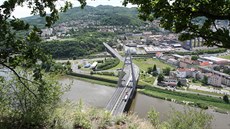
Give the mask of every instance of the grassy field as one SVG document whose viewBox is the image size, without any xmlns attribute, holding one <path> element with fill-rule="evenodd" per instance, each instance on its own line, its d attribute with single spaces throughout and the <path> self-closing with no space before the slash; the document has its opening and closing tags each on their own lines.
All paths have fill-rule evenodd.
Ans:
<svg viewBox="0 0 230 129">
<path fill-rule="evenodd" d="M 117 84 L 107 82 L 103 81 L 95 80 L 86 78 L 73 76 L 69 75 L 65 75 L 68 76 L 69 76 L 73 78 L 77 78 L 76 79 L 88 82 L 95 84 L 103 85 L 107 86 L 116 87 Z"/>
<path fill-rule="evenodd" d="M 141 70 L 148 71 L 146 70 L 150 67 L 151 67 L 155 66 L 153 65 L 156 64 L 156 67 L 162 69 L 168 67 L 170 67 L 172 70 L 174 67 L 161 61 L 157 59 L 149 58 L 135 58 L 137 59 L 133 59 L 133 63 L 135 63 Z"/>
<path fill-rule="evenodd" d="M 144 74 L 140 74 L 140 81 L 142 81 L 152 85 L 155 80 L 155 77 L 152 76 L 147 74 L 144 76 Z"/>
<path fill-rule="evenodd" d="M 123 67 L 124 62 L 120 61 L 118 65 L 112 68 L 108 69 L 109 70 L 116 70 Z"/>
<path fill-rule="evenodd" d="M 118 77 L 114 76 L 103 75 L 93 74 L 93 76 L 99 77 L 112 80 L 118 80 Z"/>
<path fill-rule="evenodd" d="M 226 110 L 230 111 L 230 104 L 225 103 L 221 98 L 210 97 L 202 95 L 186 93 L 182 93 L 173 91 L 165 90 L 153 87 L 150 87 L 148 86 L 144 89 L 138 91 L 142 93 L 144 93 L 143 94 L 158 98 L 164 99 L 168 98 L 169 99 L 174 99 L 178 102 L 187 101 L 192 102 L 196 104 L 201 104 L 206 105 L 210 107 L 215 107 Z"/>
<path fill-rule="evenodd" d="M 229 59 L 230 61 L 230 55 L 226 55 L 224 56 L 220 56 L 220 58 Z"/>
<path fill-rule="evenodd" d="M 206 91 L 198 90 L 192 89 L 188 89 L 188 91 L 197 92 L 198 93 L 202 93 L 206 94 L 213 95 L 221 97 L 223 97 L 223 94 L 220 94 Z"/>
</svg>

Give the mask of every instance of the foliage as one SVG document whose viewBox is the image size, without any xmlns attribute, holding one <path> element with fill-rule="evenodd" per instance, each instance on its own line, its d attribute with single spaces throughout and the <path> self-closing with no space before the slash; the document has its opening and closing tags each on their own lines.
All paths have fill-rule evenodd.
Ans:
<svg viewBox="0 0 230 129">
<path fill-rule="evenodd" d="M 169 76 L 171 69 L 170 67 L 167 67 L 163 69 L 163 71 L 164 75 Z"/>
<path fill-rule="evenodd" d="M 153 70 L 152 67 L 148 67 L 146 72 L 149 74 L 151 74 Z"/>
<path fill-rule="evenodd" d="M 224 67 L 223 69 L 223 73 L 229 74 L 230 76 L 230 68 L 228 67 Z"/>
<path fill-rule="evenodd" d="M 210 129 L 210 125 L 212 118 L 213 117 L 209 115 L 203 111 L 202 110 L 198 111 L 194 109 L 187 109 L 182 112 L 174 110 L 170 113 L 169 121 L 168 119 L 167 122 L 167 129 Z"/>
<path fill-rule="evenodd" d="M 185 40 L 192 39 L 196 37 L 202 37 L 205 41 L 205 45 L 210 46 L 215 45 L 221 47 L 230 48 L 229 40 L 230 40 L 229 30 L 227 27 L 229 27 L 230 13 L 230 1 L 226 0 L 220 0 L 216 1 L 210 0 L 189 0 L 191 1 L 177 0 L 172 1 L 164 0 L 155 0 L 151 1 L 135 0 L 124 0 L 124 5 L 127 5 L 129 3 L 136 4 L 138 5 L 139 17 L 144 20 L 148 20 L 152 21 L 156 19 L 160 19 L 160 26 L 168 30 L 172 31 L 176 33 L 181 33 L 179 40 Z M 225 27 L 219 27 L 220 25 Z"/>
<path fill-rule="evenodd" d="M 4 78 L 1 83 L 0 93 L 1 109 L 0 119 L 1 128 L 48 128 L 52 126 L 53 121 L 50 119 L 59 101 L 61 92 L 60 87 L 57 83 L 53 83 L 49 77 L 44 75 L 42 66 L 47 65 L 49 68 L 53 63 L 49 56 L 42 50 L 39 42 L 41 41 L 40 36 L 41 30 L 35 26 L 32 26 L 20 19 L 14 17 L 12 13 L 16 7 L 24 5 L 32 9 L 31 14 L 34 15 L 38 14 L 42 17 L 44 17 L 46 26 L 49 27 L 57 20 L 59 11 L 65 11 L 73 5 L 66 1 L 65 5 L 58 7 L 56 5 L 57 0 L 45 0 L 41 1 L 35 0 L 9 0 L 4 2 L 0 7 L 0 65 L 9 70 L 8 74 L 12 73 L 15 75 L 9 75 L 8 78 Z M 82 7 L 86 4 L 85 0 L 80 0 Z M 49 9 L 50 15 L 46 14 L 46 9 Z M 15 70 L 17 69 L 23 69 L 21 70 Z"/>
<path fill-rule="evenodd" d="M 229 100 L 228 95 L 224 95 L 223 98 L 223 100 L 227 103 L 229 103 Z"/>
<path fill-rule="evenodd" d="M 148 74 L 152 74 L 153 76 L 157 76 L 158 75 L 156 65 L 155 63 L 153 67 L 148 67 L 147 72 Z"/>
<path fill-rule="evenodd" d="M 230 110 L 230 108 L 229 104 L 225 103 L 221 98 L 212 97 L 198 94 L 187 93 L 183 93 L 174 91 L 167 90 L 154 87 L 152 87 L 149 85 L 141 85 L 145 87 L 143 90 L 140 90 L 141 93 L 154 97 L 161 99 L 169 98 L 174 99 L 179 103 L 183 103 L 183 101 L 185 101 L 192 102 L 188 104 L 192 106 L 198 106 L 200 105 L 205 107 L 208 106 L 217 107 L 226 110 Z"/>
<path fill-rule="evenodd" d="M 59 18 L 59 19 L 55 25 L 62 23 L 66 23 L 71 21 L 75 21 L 79 20 L 84 21 L 94 21 L 100 25 L 108 26 L 112 25 L 113 26 L 119 25 L 120 26 L 124 26 L 128 25 L 133 26 L 137 26 L 144 25 L 144 21 L 138 19 L 138 12 L 136 8 L 113 7 L 111 6 L 101 5 L 101 6 L 94 7 L 90 6 L 85 6 L 83 10 L 79 7 L 75 7 L 66 11 L 65 13 L 60 13 Z M 45 19 L 41 18 L 37 16 L 33 16 L 31 17 L 23 18 L 23 20 L 28 22 L 33 25 L 37 25 L 43 27 L 43 24 L 45 24 Z M 156 30 L 159 28 L 155 28 Z"/>
<path fill-rule="evenodd" d="M 117 81 L 116 80 L 112 80 L 110 79 L 98 77 L 90 75 L 83 74 L 70 72 L 70 73 L 67 74 L 78 77 L 91 79 L 94 80 L 102 81 L 110 83 L 117 84 Z"/>
<path fill-rule="evenodd" d="M 207 85 L 208 83 L 208 77 L 206 76 L 205 75 L 202 81 L 203 84 Z"/>
<path fill-rule="evenodd" d="M 181 82 L 179 81 L 178 80 L 177 86 L 180 87 L 182 86 Z"/>
<path fill-rule="evenodd" d="M 153 69 L 153 71 L 157 71 L 156 64 L 154 64 Z"/>
<path fill-rule="evenodd" d="M 93 72 L 92 74 L 104 75 L 111 76 L 115 76 L 115 73 L 114 72 L 110 72 L 106 71 L 104 72 Z"/>
<path fill-rule="evenodd" d="M 173 108 L 169 115 L 168 113 L 168 119 L 165 121 L 159 122 L 159 119 L 158 112 L 157 112 L 153 109 L 151 109 L 148 113 L 148 119 L 150 120 L 151 124 L 160 129 L 194 129 L 209 129 L 212 118 L 212 116 L 208 115 L 208 114 L 201 110 L 200 111 L 193 109 L 187 108 L 189 109 L 185 109 L 182 111 L 178 111 L 174 109 Z"/>
<path fill-rule="evenodd" d="M 195 56 L 195 55 L 191 57 L 191 60 L 197 60 L 198 58 L 198 56 Z"/>
<path fill-rule="evenodd" d="M 221 53 L 226 52 L 227 49 L 223 48 L 216 48 L 218 49 L 213 49 L 201 50 L 197 50 L 193 52 L 176 52 L 177 54 L 182 55 L 197 55 L 208 54 Z"/>
<path fill-rule="evenodd" d="M 140 119 L 136 115 L 128 114 L 127 115 L 123 114 L 115 116 L 111 115 L 111 113 L 105 110 L 95 108 L 87 106 L 80 101 L 76 105 L 75 103 L 67 102 L 63 104 L 58 108 L 57 112 L 54 116 L 57 120 L 54 125 L 53 128 L 62 129 L 66 129 L 77 128 L 86 129 L 90 128 L 94 129 L 117 128 L 122 128 L 135 127 L 135 129 L 140 128 L 148 129 L 152 129 L 153 127 L 148 121 Z"/>
<path fill-rule="evenodd" d="M 157 81 L 160 83 L 164 80 L 164 75 L 163 74 L 159 74 L 158 77 Z"/>
<path fill-rule="evenodd" d="M 23 128 L 36 128 L 49 127 L 53 125 L 51 119 L 54 112 L 55 108 L 58 104 L 60 100 L 60 96 L 62 95 L 62 91 L 60 85 L 54 83 L 52 78 L 45 76 L 47 78 L 43 82 L 33 81 L 32 80 L 31 72 L 20 71 L 20 76 L 30 80 L 23 80 L 23 83 L 18 83 L 18 79 L 16 75 L 11 75 L 12 77 L 10 80 L 1 82 L 0 95 L 1 93 L 0 100 L 0 108 L 1 112 L 0 117 L 0 128 L 14 128 L 18 127 Z M 23 86 L 24 83 L 27 87 Z"/>
<path fill-rule="evenodd" d="M 103 42 L 107 41 L 106 37 L 108 38 L 113 35 L 109 33 L 103 34 L 105 33 L 95 32 L 86 32 L 88 33 L 83 33 L 80 35 L 74 37 L 76 38 L 72 39 L 68 39 L 55 41 L 48 41 L 41 43 L 41 47 L 47 52 L 51 54 L 53 57 L 54 58 L 69 58 L 83 56 L 89 55 L 94 53 L 104 51 L 104 49 Z M 102 34 L 104 39 L 100 38 L 102 37 Z"/>
<path fill-rule="evenodd" d="M 156 109 L 150 109 L 150 111 L 148 113 L 148 119 L 150 120 L 151 124 L 156 126 L 157 125 L 159 124 L 159 113 L 154 110 Z"/>
<path fill-rule="evenodd" d="M 118 59 L 108 59 L 103 62 L 105 63 L 100 64 L 97 66 L 97 70 L 106 70 L 116 66 L 120 63 L 120 60 Z"/>
</svg>

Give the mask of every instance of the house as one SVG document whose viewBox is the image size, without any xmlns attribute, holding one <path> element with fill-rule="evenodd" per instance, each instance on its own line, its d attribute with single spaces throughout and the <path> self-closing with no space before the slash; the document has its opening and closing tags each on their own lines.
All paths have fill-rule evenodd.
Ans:
<svg viewBox="0 0 230 129">
<path fill-rule="evenodd" d="M 178 66 L 179 62 L 178 60 L 171 58 L 167 60 L 167 63 L 177 66 Z"/>
<path fill-rule="evenodd" d="M 188 85 L 188 79 L 184 78 L 178 78 L 178 83 L 180 80 L 181 84 L 181 85 L 186 86 Z"/>
<path fill-rule="evenodd" d="M 200 71 L 202 71 L 204 73 L 211 73 L 215 75 L 217 75 L 221 77 L 221 84 L 225 85 L 229 87 L 230 87 L 230 75 L 217 71 L 216 71 L 209 67 L 203 67 L 199 66 Z"/>
<path fill-rule="evenodd" d="M 176 71 L 176 77 L 181 78 L 192 77 L 193 70 L 194 71 L 196 70 L 193 68 L 187 69 L 189 68 L 178 68 Z"/>
<path fill-rule="evenodd" d="M 215 64 L 225 65 L 230 64 L 230 60 L 216 57 L 212 56 L 200 56 L 200 58 L 204 60 L 213 62 Z"/>
<path fill-rule="evenodd" d="M 212 64 L 210 62 L 206 61 L 202 62 L 200 62 L 199 65 L 202 66 L 210 66 Z"/>
<path fill-rule="evenodd" d="M 191 68 L 195 66 L 193 65 L 197 65 L 200 63 L 197 61 L 195 61 L 188 58 L 182 58 L 184 59 L 180 59 L 179 67 L 184 68 Z"/>
<path fill-rule="evenodd" d="M 162 82 L 165 86 L 176 87 L 178 82 L 177 79 L 171 78 L 165 78 L 163 82 L 162 80 Z"/>
<path fill-rule="evenodd" d="M 215 86 L 221 86 L 221 80 L 222 80 L 221 76 L 215 75 L 217 74 L 209 73 L 203 73 L 201 79 L 204 79 L 204 76 L 206 76 L 208 80 L 207 81 L 208 84 Z"/>
<path fill-rule="evenodd" d="M 163 53 L 161 52 L 156 52 L 156 57 L 159 58 L 163 56 Z"/>
</svg>

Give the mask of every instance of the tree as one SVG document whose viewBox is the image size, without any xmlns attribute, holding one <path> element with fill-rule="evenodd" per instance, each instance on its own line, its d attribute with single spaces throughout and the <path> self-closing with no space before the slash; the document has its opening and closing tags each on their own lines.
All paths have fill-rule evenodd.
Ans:
<svg viewBox="0 0 230 129">
<path fill-rule="evenodd" d="M 170 67 L 165 67 L 167 68 L 163 69 L 163 73 L 167 76 L 169 76 L 171 69 Z"/>
<path fill-rule="evenodd" d="M 152 67 L 148 67 L 147 72 L 149 74 L 151 74 L 153 70 Z"/>
<path fill-rule="evenodd" d="M 207 85 L 208 83 L 208 77 L 206 76 L 205 75 L 202 81 L 203 84 Z"/>
<path fill-rule="evenodd" d="M 59 10 L 55 3 L 59 0 L 51 0 L 53 1 L 47 0 L 40 1 L 34 0 L 7 0 L 9 1 L 4 1 L 2 5 L 0 5 L 0 11 L 1 9 L 0 18 L 0 65 L 11 70 L 14 74 L 18 76 L 19 81 L 22 83 L 23 78 L 18 75 L 14 69 L 18 66 L 22 66 L 26 68 L 30 68 L 33 72 L 33 76 L 35 77 L 35 80 L 41 80 L 41 67 L 37 65 L 37 62 L 40 61 L 43 63 L 51 63 L 50 56 L 45 53 L 41 48 L 39 44 L 41 40 L 39 36 L 41 32 L 40 29 L 35 26 L 31 26 L 27 23 L 20 19 L 13 17 L 12 13 L 15 7 L 24 5 L 32 9 L 31 14 L 35 15 L 38 14 L 42 17 L 44 17 L 46 21 L 46 26 L 49 27 L 56 21 L 58 20 L 58 15 L 59 11 L 65 11 L 73 5 L 69 2 L 67 0 L 65 4 Z M 79 0 L 82 6 L 82 7 L 86 4 L 86 0 Z M 50 13 L 48 16 L 45 9 L 50 9 Z M 26 34 L 20 34 L 24 32 Z"/>
<path fill-rule="evenodd" d="M 227 103 L 229 103 L 229 100 L 228 95 L 224 95 L 223 98 L 223 100 Z"/>
<path fill-rule="evenodd" d="M 49 27 L 57 21 L 59 11 L 64 12 L 73 5 L 69 2 L 67 2 L 59 10 L 56 3 L 59 0 L 44 0 L 40 1 L 36 0 L 9 0 L 0 5 L 0 65 L 11 71 L 7 74 L 13 73 L 16 77 L 12 77 L 10 80 L 1 75 L 0 78 L 4 78 L 1 80 L 0 97 L 0 108 L 1 112 L 0 117 L 1 124 L 0 127 L 7 128 L 52 128 L 45 124 L 50 124 L 54 121 L 50 121 L 55 108 L 60 99 L 61 87 L 57 85 L 57 83 L 50 82 L 42 72 L 44 64 L 50 68 L 53 63 L 50 56 L 46 55 L 45 51 L 41 49 L 40 43 L 41 39 L 40 38 L 41 30 L 35 26 L 31 26 L 22 20 L 14 17 L 12 13 L 17 6 L 27 6 L 32 9 L 31 14 L 35 15 L 38 14 L 46 20 L 46 27 Z M 79 0 L 83 8 L 86 3 L 86 0 Z M 48 16 L 46 12 L 48 8 L 50 12 Z"/>
<path fill-rule="evenodd" d="M 198 56 L 193 56 L 192 55 L 191 60 L 197 60 L 198 58 Z"/>
<path fill-rule="evenodd" d="M 160 20 L 160 26 L 166 29 L 176 33 L 180 33 L 179 39 L 183 41 L 195 38 L 196 37 L 202 37 L 205 41 L 204 45 L 211 46 L 215 46 L 227 48 L 230 48 L 229 40 L 230 40 L 229 30 L 230 22 L 230 0 L 215 0 L 217 1 L 209 0 L 188 0 L 190 1 L 182 0 L 153 0 L 149 1 L 137 0 L 124 0 L 123 4 L 126 5 L 129 3 L 136 4 L 138 5 L 139 17 L 144 20 L 152 21 L 156 19 Z"/>
<path fill-rule="evenodd" d="M 182 86 L 181 82 L 179 81 L 178 80 L 177 86 L 180 87 Z"/>
<path fill-rule="evenodd" d="M 0 82 L 1 87 L 0 90 L 0 113 L 1 111 L 0 118 L 1 122 L 0 123 L 0 127 L 3 128 L 41 128 L 45 127 L 49 128 L 54 123 L 52 123 L 54 112 L 60 101 L 60 96 L 62 95 L 61 86 L 56 83 L 52 83 L 54 78 L 44 75 L 46 79 L 43 81 L 42 85 L 36 82 L 31 81 L 23 80 L 22 79 L 23 83 L 18 83 L 18 79 L 16 75 L 12 75 L 10 81 L 6 80 Z M 33 77 L 29 73 L 31 72 L 24 71 L 20 71 L 20 76 L 29 79 L 27 80 L 32 80 Z M 27 88 L 23 85 L 26 84 Z M 26 89 L 29 88 L 30 90 Z"/>
<path fill-rule="evenodd" d="M 153 71 L 157 71 L 156 64 L 154 64 L 153 69 Z"/>
<path fill-rule="evenodd" d="M 163 74 L 159 74 L 158 77 L 157 81 L 160 83 L 164 80 L 164 75 Z"/>
</svg>

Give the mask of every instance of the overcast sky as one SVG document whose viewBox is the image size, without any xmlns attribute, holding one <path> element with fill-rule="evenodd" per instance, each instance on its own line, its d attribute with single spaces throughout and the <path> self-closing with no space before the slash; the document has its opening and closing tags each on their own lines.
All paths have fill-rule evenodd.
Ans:
<svg viewBox="0 0 230 129">
<path fill-rule="evenodd" d="M 95 7 L 99 5 L 107 5 L 118 6 L 122 6 L 122 0 L 87 0 L 87 5 L 93 6 Z M 16 18 L 20 18 L 30 16 L 30 14 L 31 10 L 25 6 L 23 7 L 19 7 L 21 6 L 17 7 L 16 6 L 14 13 L 13 11 L 13 16 L 18 17 Z M 80 5 L 78 1 L 76 0 L 68 0 L 72 2 L 74 7 L 76 7 Z M 65 0 L 59 0 L 57 3 L 58 6 L 63 5 Z M 2 3 L 6 0 L 0 0 L 0 5 L 2 5 Z M 130 4 L 126 7 L 135 7 L 134 5 L 130 5 Z"/>
</svg>

